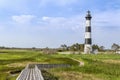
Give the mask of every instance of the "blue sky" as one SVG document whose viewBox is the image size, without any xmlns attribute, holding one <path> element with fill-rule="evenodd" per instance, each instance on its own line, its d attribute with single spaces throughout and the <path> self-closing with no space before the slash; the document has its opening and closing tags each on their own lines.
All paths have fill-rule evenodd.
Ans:
<svg viewBox="0 0 120 80">
<path fill-rule="evenodd" d="M 13 0 L 0 0 L 0 46 L 15 47 L 58 47 L 62 44 L 65 44 L 70 45 L 74 43 L 84 43 L 85 20 L 86 11 L 90 9 L 93 18 L 92 19 L 92 32 L 93 44 L 97 44 L 101 46 L 105 46 L 106 48 L 110 48 L 113 43 L 115 43 L 120 44 L 120 17 L 119 19 L 120 13 L 120 0 L 69 0 Z"/>
</svg>

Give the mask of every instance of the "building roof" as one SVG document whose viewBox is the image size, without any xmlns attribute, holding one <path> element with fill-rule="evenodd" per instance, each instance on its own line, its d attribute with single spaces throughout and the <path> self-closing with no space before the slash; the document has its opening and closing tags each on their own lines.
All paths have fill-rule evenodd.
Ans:
<svg viewBox="0 0 120 80">
<path fill-rule="evenodd" d="M 91 11 L 87 11 L 86 18 L 90 18 L 91 19 L 92 18 L 90 12 Z"/>
</svg>

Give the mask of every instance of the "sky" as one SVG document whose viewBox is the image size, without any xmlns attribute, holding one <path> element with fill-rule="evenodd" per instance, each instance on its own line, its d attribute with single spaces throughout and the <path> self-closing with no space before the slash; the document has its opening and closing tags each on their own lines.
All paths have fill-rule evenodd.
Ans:
<svg viewBox="0 0 120 80">
<path fill-rule="evenodd" d="M 29 48 L 33 47 L 42 48 L 48 47 L 55 48 L 60 47 L 61 44 L 71 45 L 75 43 L 79 43 L 82 44 L 84 43 L 85 25 L 85 16 L 87 11 L 89 10 L 91 11 L 92 19 L 92 43 L 94 44 L 98 44 L 99 46 L 103 46 L 106 48 L 111 48 L 112 43 L 116 43 L 120 45 L 120 0 L 0 0 L 0 46 L 11 47 L 16 47 Z"/>
</svg>

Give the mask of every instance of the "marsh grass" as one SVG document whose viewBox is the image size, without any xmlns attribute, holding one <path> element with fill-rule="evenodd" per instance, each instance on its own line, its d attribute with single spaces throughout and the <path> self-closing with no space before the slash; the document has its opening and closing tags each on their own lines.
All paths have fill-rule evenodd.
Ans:
<svg viewBox="0 0 120 80">
<path fill-rule="evenodd" d="M 21 51 L 17 50 L 1 50 L 0 53 L 0 80 L 7 80 L 5 79 L 11 80 L 15 80 L 16 76 L 12 76 L 10 73 L 12 71 L 14 71 L 20 69 L 22 70 L 27 64 L 32 63 L 43 63 L 58 64 L 65 64 L 76 65 L 79 63 L 75 61 L 68 58 L 59 57 L 51 56 L 53 55 L 42 54 L 42 53 L 38 51 L 28 50 L 21 50 L 23 51 L 19 50 Z"/>
<path fill-rule="evenodd" d="M 29 50 L 0 50 L 0 80 L 15 80 L 19 73 L 15 74 L 16 75 L 11 75 L 10 72 L 12 71 L 21 70 L 29 63 L 42 63 L 59 64 L 68 64 L 72 65 L 71 67 L 67 68 L 60 68 L 49 70 L 49 72 L 58 77 L 59 80 L 80 80 L 76 78 L 80 78 L 82 80 L 120 80 L 120 63 L 108 62 L 112 60 L 112 61 L 119 62 L 120 60 L 120 55 L 118 54 L 96 54 L 98 55 L 90 54 L 85 55 L 79 54 L 80 55 L 76 54 L 43 54 L 39 51 Z M 72 59 L 70 58 L 73 58 L 77 60 L 81 61 L 85 63 L 85 65 L 81 67 L 79 66 L 79 62 L 75 61 Z M 106 61 L 107 59 L 107 63 Z"/>
<path fill-rule="evenodd" d="M 71 73 L 69 72 L 75 73 L 82 73 L 78 75 L 80 76 L 77 75 L 72 76 L 74 75 L 72 75 L 71 80 L 72 80 L 72 78 L 77 77 L 75 78 L 80 78 L 81 75 L 82 76 L 82 80 L 120 80 L 120 64 L 118 63 L 109 62 L 108 64 L 109 59 L 110 61 L 113 60 L 116 62 L 119 62 L 120 60 L 120 55 L 116 54 L 101 54 L 95 55 L 91 54 L 85 55 L 75 55 L 69 54 L 71 55 L 64 55 L 64 56 L 77 59 L 77 60 L 81 60 L 85 62 L 85 65 L 81 67 L 77 66 L 73 66 L 69 68 L 59 69 L 52 70 L 51 72 L 56 72 L 58 73 L 54 73 L 57 75 L 62 78 L 64 77 L 64 78 L 66 77 L 62 74 L 58 72 L 61 72 L 62 70 L 63 74 L 65 71 L 65 75 L 71 76 L 70 75 Z M 65 80 L 69 80 L 69 78 L 67 77 L 68 79 L 63 79 Z M 63 55 L 58 55 L 61 56 L 63 57 Z M 107 60 L 107 63 L 104 61 Z M 88 75 L 92 75 L 93 76 L 88 76 Z M 80 79 L 75 79 L 78 80 Z"/>
</svg>

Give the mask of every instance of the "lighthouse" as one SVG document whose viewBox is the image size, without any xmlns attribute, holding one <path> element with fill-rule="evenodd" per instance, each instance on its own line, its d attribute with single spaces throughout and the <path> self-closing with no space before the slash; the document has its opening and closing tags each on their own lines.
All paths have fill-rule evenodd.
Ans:
<svg viewBox="0 0 120 80">
<path fill-rule="evenodd" d="M 86 20 L 85 34 L 85 38 L 84 51 L 85 54 L 90 54 L 92 51 L 92 44 L 91 31 L 91 21 L 92 15 L 91 17 L 90 11 L 87 11 L 87 14 L 85 18 Z"/>
</svg>

